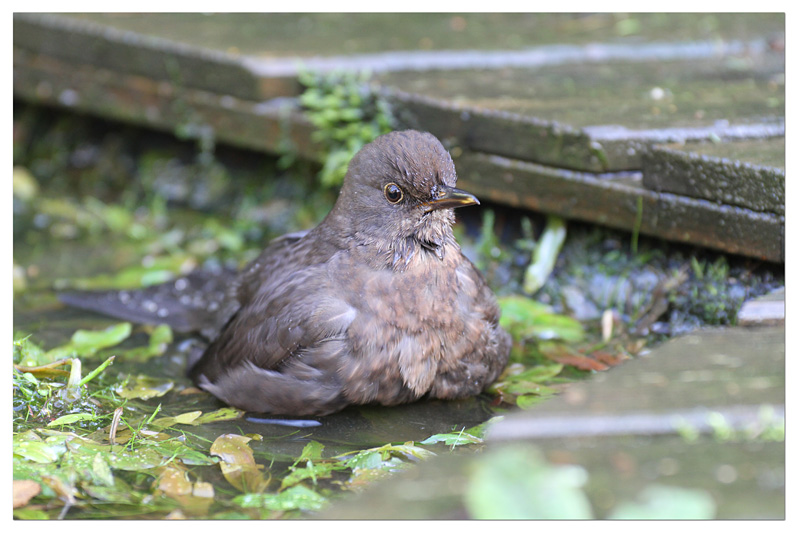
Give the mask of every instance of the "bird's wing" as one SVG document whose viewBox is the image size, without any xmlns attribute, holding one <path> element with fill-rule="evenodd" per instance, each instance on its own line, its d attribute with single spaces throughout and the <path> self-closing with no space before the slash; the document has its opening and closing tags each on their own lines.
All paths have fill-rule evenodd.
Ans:
<svg viewBox="0 0 800 533">
<path fill-rule="evenodd" d="M 287 359 L 301 357 L 325 341 L 342 338 L 357 313 L 356 309 L 336 295 L 338 291 L 332 290 L 326 262 L 313 261 L 304 249 L 286 249 L 287 257 L 282 258 L 277 270 L 266 269 L 263 260 L 259 270 L 260 284 L 253 282 L 257 277 L 255 273 L 250 277 L 250 292 L 237 313 L 233 315 L 218 337 L 207 349 L 202 358 L 189 372 L 195 380 L 201 375 L 211 382 L 245 364 L 268 370 L 279 370 Z M 297 261 L 301 256 L 307 261 Z"/>
</svg>

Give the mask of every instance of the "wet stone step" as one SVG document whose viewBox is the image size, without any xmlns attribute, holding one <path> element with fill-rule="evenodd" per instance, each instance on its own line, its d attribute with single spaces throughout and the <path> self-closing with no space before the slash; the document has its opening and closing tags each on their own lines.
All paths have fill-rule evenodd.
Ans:
<svg viewBox="0 0 800 533">
<path fill-rule="evenodd" d="M 576 45 L 630 40 L 640 45 L 652 42 L 701 40 L 716 43 L 737 39 L 745 41 L 780 35 L 784 30 L 784 16 L 778 13 L 639 13 L 632 15 L 617 13 L 358 13 L 71 13 L 58 16 L 93 23 L 151 37 L 168 39 L 235 55 L 245 55 L 271 59 L 318 58 L 404 50 L 426 52 L 471 50 L 488 51 L 516 51 L 557 42 Z"/>
<path fill-rule="evenodd" d="M 785 329 L 778 328 L 732 328 L 702 331 L 672 340 L 608 373 L 596 374 L 590 381 L 574 384 L 556 401 L 546 402 L 532 410 L 509 416 L 490 431 L 489 438 L 499 441 L 516 439 L 627 434 L 651 435 L 665 433 L 679 434 L 684 423 L 700 432 L 713 432 L 712 424 L 708 424 L 708 413 L 717 412 L 729 418 L 731 424 L 741 428 L 757 421 L 763 406 L 777 412 L 782 411 L 785 399 Z"/>
<path fill-rule="evenodd" d="M 642 188 L 640 172 L 606 173 L 577 172 L 490 155 L 468 152 L 457 145 L 451 147 L 461 184 L 479 196 L 503 204 L 527 208 L 631 231 L 638 226 L 641 233 L 778 262 L 783 260 L 783 218 L 775 215 L 671 193 L 662 193 Z M 319 149 L 311 140 L 312 126 L 292 102 L 274 100 L 261 104 L 205 91 L 184 88 L 178 91 L 170 85 L 131 75 L 120 75 L 111 71 L 84 65 L 79 68 L 51 58 L 25 57 L 27 52 L 16 50 L 15 57 L 24 67 L 15 68 L 15 92 L 37 102 L 69 108 L 172 132 L 178 128 L 191 138 L 213 135 L 217 142 L 274 153 L 291 146 L 301 157 L 320 159 Z M 489 135 L 499 123 L 487 120 L 480 130 Z M 562 137 L 578 139 L 577 143 L 590 141 L 581 134 L 566 134 Z M 564 153 L 569 145 L 566 141 L 553 149 Z"/>
<path fill-rule="evenodd" d="M 737 315 L 737 323 L 742 326 L 782 326 L 785 322 L 785 287 L 781 289 L 752 300 L 745 302 Z"/>
<path fill-rule="evenodd" d="M 258 100 L 262 97 L 257 77 L 237 60 L 222 52 L 205 48 L 190 47 L 173 40 L 154 37 L 97 24 L 66 16 L 42 14 L 21 14 L 14 17 L 14 48 L 72 64 L 84 65 L 116 72 L 145 77 L 156 82 L 165 82 L 181 87 L 188 87 L 246 99 Z"/>
<path fill-rule="evenodd" d="M 387 73 L 378 77 L 381 84 L 396 91 L 402 107 L 411 109 L 420 126 L 444 138 L 458 138 L 467 148 L 558 167 L 592 171 L 640 169 L 642 148 L 654 143 L 699 141 L 711 139 L 768 138 L 783 135 L 784 95 L 784 56 L 765 46 L 761 49 L 717 57 L 670 60 L 652 59 L 575 63 L 526 68 Z"/>
<path fill-rule="evenodd" d="M 189 139 L 198 139 L 205 135 L 216 141 L 239 147 L 278 154 L 289 145 L 302 157 L 314 160 L 320 160 L 320 152 L 311 140 L 312 125 L 296 107 L 296 102 L 272 99 L 263 103 L 193 88 L 179 87 L 143 76 L 124 74 L 86 64 L 76 65 L 72 63 L 15 49 L 14 91 L 17 96 L 39 104 L 51 105 L 178 134 Z"/>
<path fill-rule="evenodd" d="M 724 143 L 709 143 L 677 146 L 673 145 L 659 146 L 645 152 L 642 157 L 643 185 L 648 189 L 710 200 L 722 204 L 741 206 L 758 211 L 769 212 L 783 215 L 785 203 L 784 138 L 779 139 Z"/>
<path fill-rule="evenodd" d="M 521 519 L 562 519 L 613 518 L 612 512 L 628 502 L 642 502 L 644 496 L 655 489 L 665 488 L 666 496 L 662 498 L 660 514 L 645 515 L 641 519 L 762 519 L 779 520 L 785 518 L 785 445 L 781 442 L 721 442 L 703 434 L 690 443 L 678 435 L 647 436 L 624 435 L 602 439 L 590 438 L 551 439 L 545 442 L 520 442 L 489 445 L 482 453 L 458 456 L 443 450 L 438 457 L 429 459 L 424 466 L 395 474 L 390 480 L 373 484 L 369 490 L 354 496 L 315 516 L 322 519 L 371 520 L 463 520 L 477 517 L 469 511 L 471 495 L 488 496 L 480 487 L 476 472 L 484 472 L 498 463 L 514 461 L 507 469 L 517 472 L 516 476 L 504 472 L 496 474 L 491 490 L 505 499 L 505 505 L 499 506 L 501 514 L 481 518 L 508 520 L 513 509 Z M 526 477 L 530 479 L 545 472 L 555 478 L 560 468 L 568 468 L 579 477 L 586 473 L 585 483 L 572 491 L 591 507 L 587 513 L 553 515 L 552 509 L 564 492 L 554 493 L 560 488 L 542 483 L 537 488 L 549 496 L 544 505 L 551 505 L 551 515 L 536 513 L 543 500 L 520 495 L 536 494 L 523 484 Z M 676 516 L 676 509 L 668 505 L 686 496 L 704 502 L 707 509 L 703 515 Z"/>
<path fill-rule="evenodd" d="M 299 106 L 298 58 L 321 71 L 372 69 L 376 86 L 392 103 L 400 126 L 432 131 L 458 156 L 460 177 L 481 197 L 632 231 L 777 262 L 783 262 L 782 169 L 765 171 L 724 163 L 725 188 L 717 178 L 699 188 L 692 172 L 718 157 L 739 161 L 735 147 L 726 155 L 686 156 L 689 170 L 660 177 L 656 171 L 680 166 L 660 151 L 650 150 L 654 144 L 676 143 L 703 151 L 705 139 L 736 147 L 770 146 L 773 162 L 782 158 L 784 129 L 783 16 L 720 16 L 715 40 L 699 41 L 689 33 L 683 42 L 626 41 L 607 34 L 607 41 L 589 45 L 584 35 L 563 46 L 532 40 L 527 48 L 507 50 L 498 41 L 476 50 L 458 49 L 364 54 L 364 39 L 353 33 L 354 56 L 306 42 L 301 52 L 257 46 L 243 34 L 232 49 L 222 49 L 217 38 L 199 39 L 216 27 L 224 34 L 255 27 L 236 16 L 187 17 L 176 15 L 76 15 L 16 14 L 14 18 L 14 97 L 168 131 L 187 139 L 204 139 L 277 154 L 290 150 L 305 158 L 321 161 L 321 149 L 312 139 L 313 128 Z M 322 19 L 288 18 L 283 23 L 315 26 Z M 568 34 L 576 19 L 555 17 Z M 659 19 L 644 17 L 641 24 L 661 28 Z M 453 17 L 439 16 L 429 24 L 449 24 Z M 643 156 L 653 163 L 643 179 Z M 279 19 L 255 17 L 267 27 Z M 687 32 L 695 22 L 678 18 Z M 465 17 L 468 27 L 475 28 L 476 18 Z M 197 35 L 186 35 L 191 24 L 196 24 Z"/>
<path fill-rule="evenodd" d="M 524 17 L 508 14 L 366 14 L 169 14 L 82 13 L 61 14 L 14 14 L 14 47 L 61 60 L 145 76 L 194 88 L 254 100 L 297 95 L 301 89 L 296 79 L 299 68 L 322 71 L 343 70 L 366 70 L 373 73 L 481 68 L 533 67 L 562 62 L 601 62 L 617 58 L 652 59 L 703 57 L 740 52 L 751 47 L 762 48 L 764 34 L 778 39 L 784 23 L 781 16 L 714 14 L 711 35 L 696 18 L 674 15 L 672 19 L 644 14 L 637 15 L 643 34 L 634 47 L 599 41 L 619 39 L 614 29 L 619 17 L 613 14 L 581 15 L 541 14 Z M 714 38 L 706 41 L 668 44 L 656 42 L 663 38 L 675 39 L 675 24 L 688 33 L 680 38 L 691 40 Z M 485 31 L 486 26 L 505 27 L 505 32 Z M 387 39 L 381 28 L 391 29 L 392 36 Z"/>
<path fill-rule="evenodd" d="M 782 216 L 671 193 L 653 191 L 642 187 L 640 173 L 617 173 L 599 174 L 567 170 L 480 153 L 465 152 L 454 158 L 461 186 L 479 196 L 496 202 L 590 222 L 679 242 L 689 243 L 775 262 L 782 262 L 784 257 L 784 220 Z"/>
<path fill-rule="evenodd" d="M 387 93 L 395 95 L 396 112 L 404 122 L 444 138 L 454 138 L 467 148 L 565 168 L 593 171 L 639 169 L 641 149 L 654 142 L 684 142 L 711 138 L 726 139 L 782 136 L 784 129 L 784 55 L 781 47 L 772 47 L 769 36 L 749 41 L 676 43 L 598 44 L 579 46 L 551 46 L 517 52 L 451 52 L 362 54 L 357 56 L 264 58 L 270 51 L 244 56 L 147 35 L 141 20 L 127 17 L 79 17 L 47 15 L 19 15 L 15 17 L 15 48 L 69 63 L 84 64 L 148 78 L 173 85 L 173 91 L 196 89 L 248 100 L 259 100 L 299 94 L 296 72 L 302 67 L 325 71 L 338 69 L 374 71 Z M 172 39 L 187 38 L 178 30 Z"/>
<path fill-rule="evenodd" d="M 640 500 L 644 494 L 665 488 L 671 502 L 680 496 L 691 497 L 707 506 L 703 518 L 732 519 L 782 519 L 785 515 L 785 446 L 783 437 L 785 413 L 785 330 L 781 328 L 731 328 L 698 332 L 666 343 L 608 373 L 597 373 L 585 382 L 570 384 L 559 397 L 505 417 L 489 427 L 484 453 L 461 455 L 443 452 L 444 457 L 429 460 L 426 467 L 399 475 L 327 513 L 324 518 L 468 518 L 476 507 L 469 502 L 476 489 L 476 475 L 489 460 L 496 468 L 504 457 L 517 457 L 512 468 L 496 473 L 494 490 L 504 491 L 513 500 L 524 491 L 521 484 L 542 471 L 541 456 L 551 468 L 567 465 L 579 466 L 586 474 L 584 483 L 575 483 L 587 496 L 593 517 L 608 518 L 622 503 Z M 528 503 L 521 499 L 516 509 L 534 508 L 535 498 Z M 661 518 L 676 518 L 665 511 Z M 556 485 L 549 485 L 549 495 Z"/>
</svg>

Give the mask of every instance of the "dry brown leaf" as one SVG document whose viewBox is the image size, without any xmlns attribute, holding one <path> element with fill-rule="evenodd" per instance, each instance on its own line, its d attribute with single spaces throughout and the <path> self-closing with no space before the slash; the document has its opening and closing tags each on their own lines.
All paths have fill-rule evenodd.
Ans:
<svg viewBox="0 0 800 533">
<path fill-rule="evenodd" d="M 13 508 L 15 509 L 27 505 L 30 500 L 41 492 L 41 486 L 36 482 L 32 480 L 13 480 Z"/>
</svg>

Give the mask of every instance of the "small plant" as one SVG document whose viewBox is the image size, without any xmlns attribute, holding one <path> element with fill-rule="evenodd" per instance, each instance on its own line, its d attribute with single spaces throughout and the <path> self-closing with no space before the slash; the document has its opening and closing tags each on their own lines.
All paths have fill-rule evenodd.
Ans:
<svg viewBox="0 0 800 533">
<path fill-rule="evenodd" d="M 394 121 L 388 103 L 368 85 L 369 73 L 338 72 L 320 73 L 304 71 L 299 74 L 299 80 L 307 88 L 300 98 L 300 102 L 309 119 L 316 128 L 311 139 L 321 145 L 325 153 L 325 162 L 319 174 L 320 183 L 328 187 L 341 185 L 350 160 L 360 148 L 380 135 L 393 131 Z"/>
<path fill-rule="evenodd" d="M 495 230 L 495 215 L 493 210 L 489 209 L 484 209 L 480 233 L 475 245 L 478 255 L 476 259 L 476 265 L 484 272 L 505 259 L 504 254 L 503 247 Z"/>
<path fill-rule="evenodd" d="M 719 256 L 714 262 L 690 257 L 690 266 L 693 275 L 681 289 L 671 296 L 671 300 L 675 307 L 686 311 L 708 325 L 718 325 L 735 324 L 737 312 L 748 295 L 748 288 L 738 283 L 736 279 L 731 279 L 730 267 L 724 256 Z"/>
</svg>

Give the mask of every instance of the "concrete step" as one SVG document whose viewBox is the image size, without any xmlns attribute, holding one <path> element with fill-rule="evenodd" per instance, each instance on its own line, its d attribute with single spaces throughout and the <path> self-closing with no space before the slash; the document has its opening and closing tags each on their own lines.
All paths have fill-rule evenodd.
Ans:
<svg viewBox="0 0 800 533">
<path fill-rule="evenodd" d="M 18 14 L 14 16 L 14 97 L 169 131 L 186 138 L 213 137 L 214 141 L 277 154 L 290 148 L 302 157 L 321 161 L 321 149 L 311 140 L 313 128 L 298 105 L 298 69 L 374 71 L 373 84 L 391 101 L 400 126 L 432 131 L 456 154 L 477 154 L 460 158 L 460 176 L 484 197 L 500 202 L 775 262 L 784 262 L 784 87 L 783 14 L 715 17 L 717 40 L 700 40 L 706 31 L 686 17 L 644 17 L 639 21 L 659 37 L 670 27 L 685 40 L 674 42 L 619 38 L 620 27 L 606 18 L 583 18 L 564 15 L 546 19 L 562 29 L 570 43 L 554 45 L 528 35 L 521 29 L 545 19 L 501 20 L 506 30 L 516 32 L 527 46 L 509 50 L 493 32 L 484 49 L 464 49 L 463 33 L 497 21 L 490 17 L 437 15 L 420 26 L 397 30 L 401 43 L 417 42 L 444 23 L 463 29 L 437 34 L 437 50 L 363 53 L 376 47 L 369 36 L 352 31 L 352 55 L 317 38 L 293 44 L 259 36 L 258 27 L 281 35 L 287 25 L 318 28 L 327 15 L 235 17 L 186 15 Z M 386 16 L 354 15 L 341 27 L 386 27 Z M 596 23 L 607 30 L 598 34 L 585 29 Z M 587 35 L 596 35 L 602 42 L 588 42 Z"/>
<path fill-rule="evenodd" d="M 676 489 L 708 504 L 708 519 L 783 519 L 785 515 L 785 445 L 783 439 L 785 408 L 785 329 L 780 328 L 731 328 L 698 332 L 669 342 L 606 373 L 597 373 L 585 382 L 570 384 L 559 397 L 510 415 L 490 427 L 482 454 L 460 454 L 441 449 L 439 457 L 427 461 L 424 468 L 417 468 L 374 486 L 369 492 L 340 503 L 325 514 L 324 518 L 370 519 L 412 518 L 416 519 L 471 518 L 474 511 L 468 500 L 485 461 L 501 462 L 503 457 L 528 458 L 514 466 L 520 476 L 498 474 L 497 487 L 510 497 L 521 513 L 542 504 L 534 494 L 526 494 L 522 481 L 546 468 L 577 465 L 586 477 L 577 489 L 587 497 L 593 518 L 607 518 L 621 503 L 635 501 L 653 487 Z M 658 518 L 688 518 L 663 508 Z M 555 494 L 554 486 L 540 494 Z"/>
</svg>

